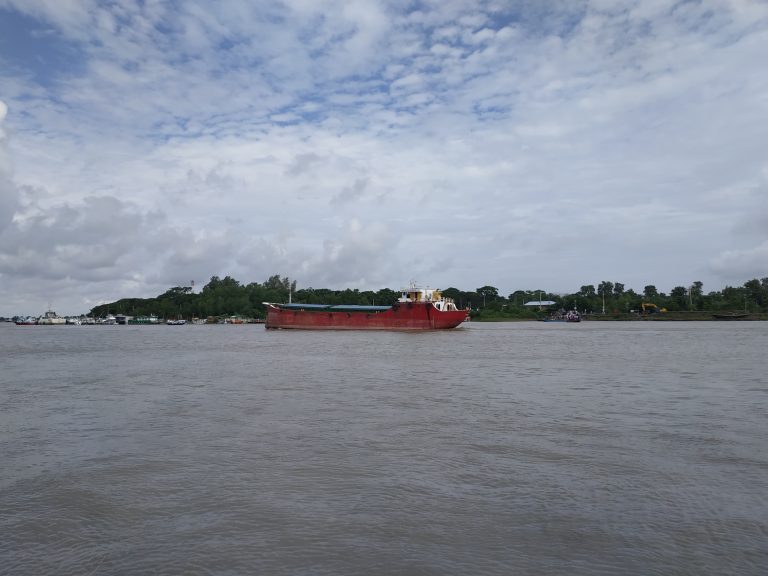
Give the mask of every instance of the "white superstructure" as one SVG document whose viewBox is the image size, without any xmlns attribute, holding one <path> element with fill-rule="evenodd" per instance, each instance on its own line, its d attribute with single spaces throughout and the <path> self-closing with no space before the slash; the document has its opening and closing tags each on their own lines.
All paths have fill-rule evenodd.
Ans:
<svg viewBox="0 0 768 576">
<path fill-rule="evenodd" d="M 440 311 L 454 311 L 458 310 L 453 300 L 450 298 L 443 297 L 440 289 L 420 288 L 412 285 L 408 288 L 401 289 L 401 295 L 397 302 L 431 302 L 436 309 Z"/>
</svg>

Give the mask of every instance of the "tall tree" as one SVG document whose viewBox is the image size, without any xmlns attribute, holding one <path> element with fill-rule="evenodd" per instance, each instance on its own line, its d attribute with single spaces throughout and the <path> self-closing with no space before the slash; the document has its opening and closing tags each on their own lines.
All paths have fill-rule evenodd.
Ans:
<svg viewBox="0 0 768 576">
<path fill-rule="evenodd" d="M 477 294 L 482 298 L 483 304 L 484 306 L 488 303 L 486 302 L 495 300 L 498 296 L 498 289 L 492 286 L 486 285 L 476 290 Z"/>
<path fill-rule="evenodd" d="M 694 296 L 701 297 L 703 293 L 703 283 L 700 281 L 695 281 L 694 283 L 693 281 L 691 288 L 691 292 L 692 296 Z"/>
<path fill-rule="evenodd" d="M 657 288 L 653 285 L 646 285 L 644 288 L 643 294 L 645 298 L 650 300 L 651 299 L 658 297 L 658 293 Z"/>
<path fill-rule="evenodd" d="M 674 303 L 675 308 L 679 309 L 683 309 L 687 308 L 688 299 L 687 298 L 687 289 L 682 286 L 675 286 L 670 292 L 670 297 Z"/>
<path fill-rule="evenodd" d="M 703 298 L 703 283 L 700 281 L 694 281 L 689 290 L 689 303 L 692 309 L 702 310 L 704 306 Z"/>
<path fill-rule="evenodd" d="M 610 296 L 613 292 L 613 288 L 614 286 L 612 282 L 606 281 L 602 281 L 598 286 L 597 291 L 598 295 L 605 296 Z"/>
<path fill-rule="evenodd" d="M 487 286 L 487 285 L 477 289 L 476 292 L 481 296 L 488 298 L 494 298 L 498 297 L 498 289 L 492 286 Z"/>
<path fill-rule="evenodd" d="M 288 290 L 290 283 L 289 278 L 283 278 L 278 274 L 269 277 L 264 283 L 264 287 L 269 290 Z"/>
<path fill-rule="evenodd" d="M 753 279 L 745 282 L 744 287 L 747 291 L 748 297 L 751 301 L 762 307 L 764 303 L 765 299 L 763 288 L 760 281 L 757 279 Z"/>
</svg>

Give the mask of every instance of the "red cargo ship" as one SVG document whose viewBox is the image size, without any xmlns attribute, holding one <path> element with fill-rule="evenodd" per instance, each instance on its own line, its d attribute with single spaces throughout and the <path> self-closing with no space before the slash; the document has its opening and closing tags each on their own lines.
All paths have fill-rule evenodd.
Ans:
<svg viewBox="0 0 768 576">
<path fill-rule="evenodd" d="M 373 330 L 430 330 L 454 328 L 462 323 L 468 316 L 468 311 L 458 309 L 452 299 L 443 297 L 439 290 L 416 288 L 412 287 L 404 290 L 397 302 L 390 306 L 336 305 L 290 303 L 286 304 L 265 303 L 267 314 L 265 325 L 266 329 Z"/>
</svg>

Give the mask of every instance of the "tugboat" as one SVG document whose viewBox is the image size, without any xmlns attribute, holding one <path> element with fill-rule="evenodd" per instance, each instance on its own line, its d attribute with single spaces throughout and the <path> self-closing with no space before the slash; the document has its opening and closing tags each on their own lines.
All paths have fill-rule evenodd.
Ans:
<svg viewBox="0 0 768 576">
<path fill-rule="evenodd" d="M 265 325 L 267 329 L 357 330 L 427 330 L 450 329 L 457 327 L 468 317 L 469 311 L 457 308 L 453 300 L 442 296 L 439 289 L 419 288 L 413 285 L 401 291 L 401 297 L 393 304 L 389 306 L 306 304 L 296 303 L 281 304 L 264 302 L 267 313 Z"/>
</svg>

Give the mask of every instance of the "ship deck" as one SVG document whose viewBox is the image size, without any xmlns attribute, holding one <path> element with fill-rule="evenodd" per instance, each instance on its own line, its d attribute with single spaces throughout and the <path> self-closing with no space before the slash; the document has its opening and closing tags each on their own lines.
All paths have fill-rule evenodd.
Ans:
<svg viewBox="0 0 768 576">
<path fill-rule="evenodd" d="M 351 312 L 379 312 L 389 310 L 393 306 L 359 305 L 339 305 L 317 304 L 311 304 L 292 303 L 288 304 L 272 304 L 280 309 L 291 310 L 315 311 L 322 312 L 328 311 Z"/>
</svg>

